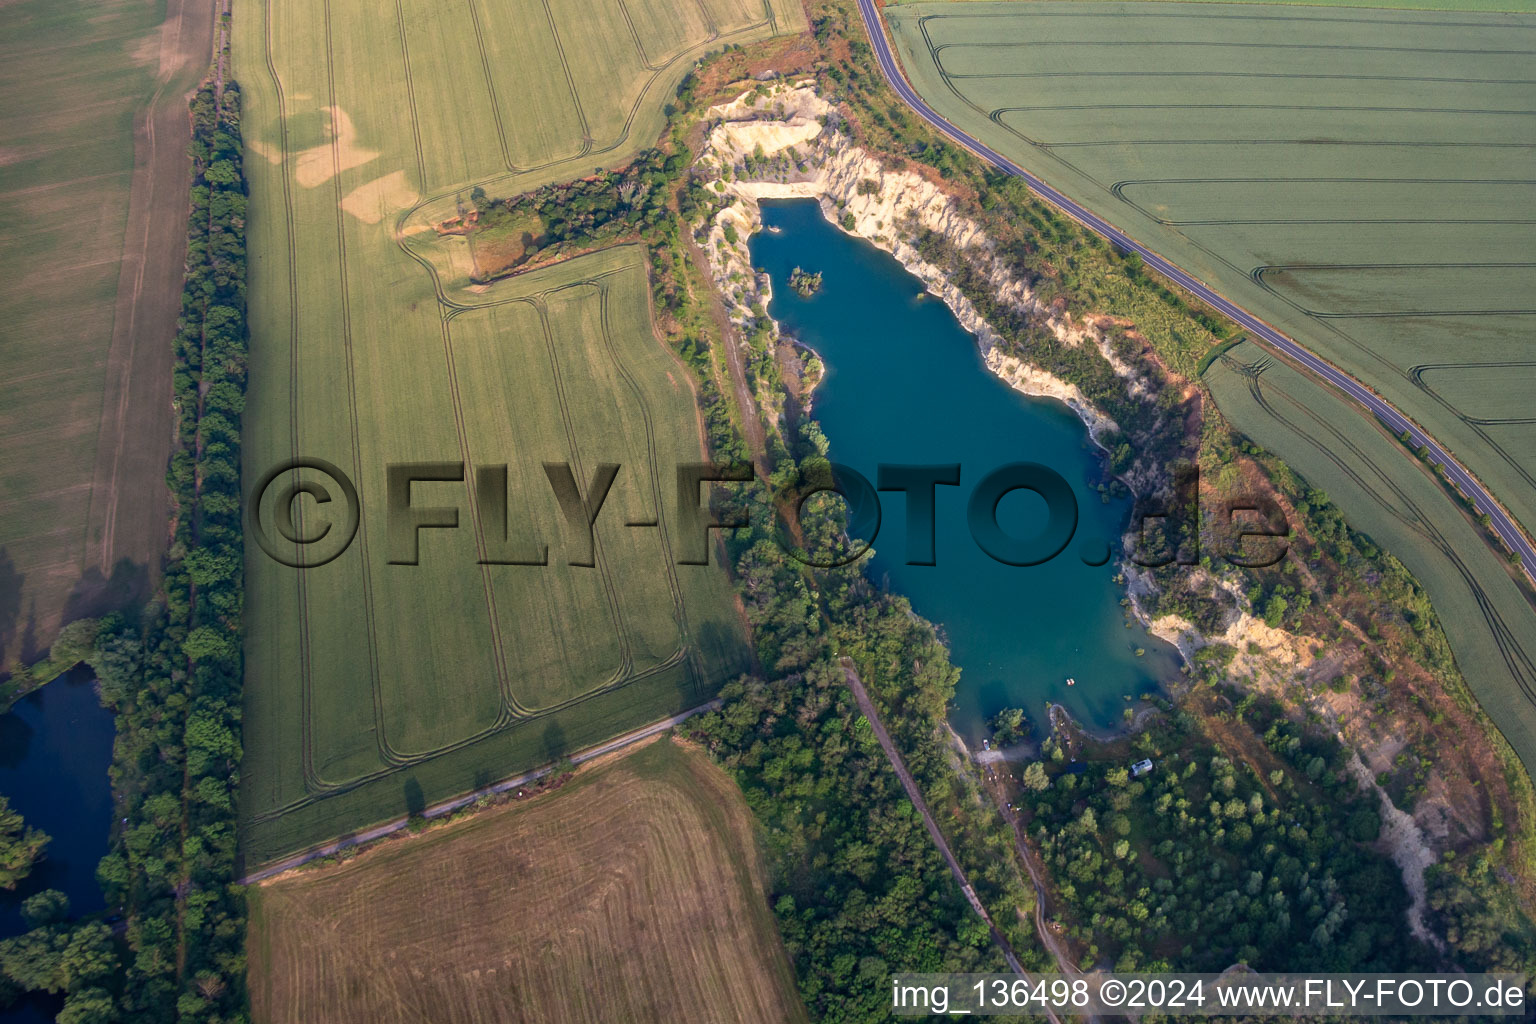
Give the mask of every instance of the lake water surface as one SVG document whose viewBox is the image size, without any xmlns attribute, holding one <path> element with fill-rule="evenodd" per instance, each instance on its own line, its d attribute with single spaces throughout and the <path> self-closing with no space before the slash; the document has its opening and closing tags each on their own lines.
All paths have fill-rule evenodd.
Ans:
<svg viewBox="0 0 1536 1024">
<path fill-rule="evenodd" d="M 29 824 L 51 835 L 44 857 L 14 892 L 0 892 L 0 940 L 27 931 L 20 913 L 21 900 L 44 889 L 59 889 L 69 897 L 72 917 L 82 917 L 103 910 L 105 901 L 95 878 L 96 865 L 108 851 L 113 809 L 108 774 L 115 728 L 113 715 L 100 705 L 90 669 L 81 668 L 65 674 L 16 704 L 11 712 L 0 716 L 0 791 Z M 0 1014 L 0 1024 L 40 1024 L 52 1019 L 62 1001 L 39 997 Z"/>
<path fill-rule="evenodd" d="M 1082 540 L 1118 544 L 1130 512 L 1129 501 L 1103 502 L 1097 490 L 1106 473 L 1082 421 L 1062 403 L 1019 394 L 986 369 L 974 337 L 890 255 L 829 225 L 813 200 L 763 202 L 764 227 L 750 242 L 753 263 L 770 274 L 775 295 L 768 311 L 792 335 L 818 352 L 828 370 L 814 398 L 814 413 L 831 445 L 831 457 L 876 481 L 879 463 L 960 463 L 960 487 L 937 487 L 936 566 L 906 566 L 906 499 L 899 491 L 881 494 L 883 519 L 871 568 L 874 578 L 910 599 L 917 612 L 942 627 L 961 675 L 952 722 L 967 738 L 978 739 L 985 719 L 1003 707 L 1023 707 L 1040 735 L 1046 701 L 1061 703 L 1090 728 L 1118 725 L 1131 700 L 1179 674 L 1177 651 L 1127 620 L 1114 564 L 1087 567 L 1078 554 Z M 994 561 L 975 545 L 965 522 L 972 487 L 995 468 L 1018 461 L 1041 462 L 1069 481 L 1078 500 L 1077 534 L 1062 554 L 1042 565 L 1016 568 Z M 1045 520 L 1044 501 L 1029 491 L 1015 491 L 999 504 L 999 523 L 1020 538 L 1038 534 Z M 788 279 L 795 266 L 825 275 L 820 292 L 806 300 L 789 288 Z"/>
</svg>

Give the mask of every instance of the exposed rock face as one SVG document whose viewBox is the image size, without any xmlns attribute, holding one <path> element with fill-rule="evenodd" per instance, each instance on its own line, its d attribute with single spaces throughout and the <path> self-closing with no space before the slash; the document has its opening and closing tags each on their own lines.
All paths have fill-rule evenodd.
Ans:
<svg viewBox="0 0 1536 1024">
<path fill-rule="evenodd" d="M 753 100 L 753 92 L 710 110 L 706 116 L 714 123 L 698 167 L 718 175 L 708 187 L 734 201 L 710 221 L 705 245 L 716 284 L 732 307 L 732 320 L 745 327 L 758 321 L 752 307 L 766 308 L 770 285 L 750 265 L 746 240 L 761 227 L 759 199 L 815 198 L 829 221 L 889 252 L 951 308 L 962 325 L 976 336 L 988 367 L 1019 392 L 1066 402 L 1087 425 L 1095 440 L 1117 427 L 1113 420 L 1093 406 L 1076 386 L 1001 351 L 998 336 L 966 296 L 938 268 L 924 260 L 909 240 L 930 229 L 986 268 L 995 295 L 1050 328 L 1063 343 L 1075 346 L 1090 341 L 1102 350 L 1133 395 L 1149 395 L 1150 389 L 1132 367 L 1115 357 L 1099 328 L 1075 325 L 1067 315 L 1051 313 L 993 251 L 992 244 L 978 224 L 960 213 L 953 199 L 917 173 L 889 170 L 837 130 L 838 114 L 808 83 L 781 85 Z"/>
<path fill-rule="evenodd" d="M 751 92 L 707 112 L 713 126 L 699 168 L 712 176 L 707 186 L 730 204 L 717 212 L 700 234 L 714 279 L 737 325 L 758 327 L 772 295 L 768 278 L 752 269 L 746 240 L 761 228 L 760 199 L 807 198 L 817 200 L 825 217 L 836 226 L 887 250 L 952 310 L 961 324 L 976 336 L 988 369 L 1022 393 L 1064 401 L 1084 421 L 1096 442 L 1118 426 L 1071 384 L 1006 352 L 1000 338 L 969 299 L 911 244 L 926 230 L 937 233 L 983 272 L 994 297 L 1051 330 L 1064 345 L 1093 344 L 1133 396 L 1149 402 L 1156 396 L 1153 379 L 1119 356 L 1100 322 L 1113 327 L 1110 317 L 1085 325 L 1046 307 L 1000 256 L 980 226 L 960 213 L 956 203 L 933 183 L 912 172 L 887 169 L 838 130 L 839 114 L 808 82 L 772 85 L 764 96 Z M 1201 648 L 1218 643 L 1234 647 L 1233 673 L 1271 681 L 1296 678 L 1314 664 L 1319 647 L 1314 639 L 1272 627 L 1253 615 L 1247 599 L 1232 579 L 1209 580 L 1230 602 L 1220 630 L 1207 632 L 1176 614 L 1148 615 L 1145 601 L 1159 586 L 1152 576 L 1123 561 L 1130 613 L 1154 635 L 1176 647 L 1187 664 Z M 1354 750 L 1349 735 L 1334 729 L 1352 753 L 1351 770 L 1363 789 L 1376 791 L 1384 826 L 1377 846 L 1396 861 L 1412 899 L 1407 920 L 1414 935 L 1443 949 L 1443 940 L 1426 927 L 1424 870 L 1436 857 L 1418 820 L 1394 807 Z M 1167 481 L 1159 469 L 1137 465 L 1124 479 L 1142 496 L 1164 488 Z M 768 328 L 776 339 L 778 327 L 768 320 Z"/>
</svg>

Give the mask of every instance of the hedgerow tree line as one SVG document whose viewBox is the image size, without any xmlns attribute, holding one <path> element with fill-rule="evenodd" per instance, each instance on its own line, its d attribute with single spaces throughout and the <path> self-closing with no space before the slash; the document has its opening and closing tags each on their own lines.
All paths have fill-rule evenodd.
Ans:
<svg viewBox="0 0 1536 1024">
<path fill-rule="evenodd" d="M 117 734 L 110 776 L 122 820 L 114 827 L 112 848 L 96 870 L 109 904 L 122 914 L 122 941 L 114 942 L 105 923 L 67 921 L 67 907 L 50 900 L 27 910 L 38 926 L 25 935 L 0 945 L 0 972 L 16 987 L 67 994 L 60 1020 L 69 1024 L 117 1022 L 245 1022 L 245 896 L 235 883 L 237 832 L 235 799 L 241 752 L 243 561 L 240 506 L 240 428 L 246 382 L 246 190 L 243 176 L 239 87 L 227 81 L 220 96 L 206 83 L 191 102 L 194 184 L 191 188 L 186 273 L 175 345 L 173 385 L 177 435 L 167 476 L 175 508 L 161 594 L 140 616 L 115 615 L 99 622 L 88 659 L 97 673 L 103 702 L 116 716 Z"/>
</svg>

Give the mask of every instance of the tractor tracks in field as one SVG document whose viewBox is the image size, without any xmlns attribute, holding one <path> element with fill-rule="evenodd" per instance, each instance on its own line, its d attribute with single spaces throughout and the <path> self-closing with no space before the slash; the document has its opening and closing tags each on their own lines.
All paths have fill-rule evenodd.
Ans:
<svg viewBox="0 0 1536 1024">
<path fill-rule="evenodd" d="M 296 583 L 303 795 L 252 816 L 251 822 L 261 822 L 485 740 L 509 728 L 551 715 L 629 684 L 683 667 L 696 690 L 701 668 L 690 632 L 680 581 L 669 561 L 666 584 L 679 630 L 680 644 L 668 655 L 637 671 L 637 639 L 626 630 L 622 600 L 599 542 L 596 552 L 609 610 L 621 647 L 620 663 L 606 679 L 570 698 L 539 707 L 524 706 L 513 691 L 504 631 L 489 567 L 482 568 L 499 694 L 499 711 L 493 723 L 459 740 L 420 751 L 404 751 L 391 741 L 378 631 L 382 627 L 375 598 L 371 548 L 366 519 L 358 527 L 358 566 L 367 653 L 366 666 L 379 768 L 342 780 L 327 780 L 320 765 L 317 694 L 313 663 L 317 637 L 311 611 L 317 594 L 301 573 Z M 594 142 L 576 76 L 564 51 L 558 24 L 547 0 L 543 5 L 582 134 L 578 150 L 535 165 L 520 166 L 511 159 L 512 145 L 493 75 L 494 63 L 478 6 L 471 0 L 472 27 L 507 173 L 479 182 L 488 187 L 619 150 L 629 142 L 637 119 L 666 75 L 713 45 L 777 30 L 778 20 L 771 2 L 763 0 L 763 18 L 722 33 L 705 0 L 696 0 L 709 34 L 664 60 L 648 57 L 627 6 L 623 10 L 641 65 L 648 73 L 614 138 L 604 145 Z M 300 355 L 299 266 L 291 142 L 284 85 L 275 60 L 276 32 L 272 0 L 264 0 L 264 62 L 277 102 L 287 264 L 290 453 L 299 456 L 303 426 L 299 394 L 305 379 Z M 354 479 L 363 480 L 358 355 L 353 343 L 348 230 L 342 211 L 341 159 L 333 136 L 331 188 L 335 191 L 337 266 L 351 461 Z M 441 309 L 442 339 L 460 452 L 469 466 L 469 442 L 451 336 L 451 321 L 460 314 L 499 303 L 463 303 L 448 294 L 433 262 L 413 249 L 401 226 L 426 204 L 462 193 L 467 184 L 419 201 L 396 220 L 395 245 L 429 275 Z M 428 183 L 427 156 L 417 105 L 407 15 L 402 0 L 395 0 L 395 13 L 416 171 L 422 184 Z M 661 486 L 654 464 L 656 437 L 652 414 L 634 377 L 620 363 L 620 371 L 641 407 L 645 448 L 652 456 L 650 491 L 662 537 L 662 552 L 670 559 L 671 539 L 666 535 Z M 339 107 L 331 2 L 321 4 L 325 60 L 325 94 L 332 108 Z M 608 290 L 600 275 L 573 285 L 594 287 L 602 321 L 602 344 L 611 355 L 616 352 L 607 312 Z M 560 365 L 542 296 L 511 299 L 530 302 L 539 311 L 556 374 Z M 474 522 L 477 549 L 485 551 L 484 523 Z M 561 413 L 569 426 L 571 410 L 561 394 Z M 581 462 L 573 444 L 573 462 Z"/>
<path fill-rule="evenodd" d="M 1405 491 L 1346 432 L 1329 423 L 1301 401 L 1280 388 L 1270 389 L 1283 400 L 1295 416 L 1304 417 L 1310 426 L 1304 426 L 1272 402 L 1261 380 L 1268 364 L 1267 357 L 1247 366 L 1225 355 L 1224 361 L 1246 379 L 1251 397 L 1264 412 L 1314 448 L 1386 512 L 1446 559 L 1475 601 L 1502 660 L 1526 700 L 1536 705 L 1536 662 L 1524 648 L 1515 632 L 1509 627 L 1475 575 L 1443 533 Z M 1374 484 L 1337 454 L 1347 450 L 1360 464 L 1371 468 L 1379 484 Z M 1325 444 L 1317 432 L 1328 435 Z"/>
<path fill-rule="evenodd" d="M 170 340 L 176 333 L 187 241 L 185 219 L 193 173 L 184 148 L 190 139 L 187 99 L 215 59 L 214 5 L 206 0 L 170 0 L 161 29 L 162 58 L 171 53 L 178 59 L 162 68 L 155 90 L 134 127 L 134 159 L 96 443 L 79 569 L 107 577 L 124 556 L 155 566 L 168 541 L 166 521 L 171 499 L 162 479 L 170 454 L 174 416 L 168 396 L 172 366 Z M 124 503 L 121 492 L 137 480 L 152 481 L 150 491 Z M 142 446 L 144 437 L 156 438 L 154 445 Z"/>
</svg>

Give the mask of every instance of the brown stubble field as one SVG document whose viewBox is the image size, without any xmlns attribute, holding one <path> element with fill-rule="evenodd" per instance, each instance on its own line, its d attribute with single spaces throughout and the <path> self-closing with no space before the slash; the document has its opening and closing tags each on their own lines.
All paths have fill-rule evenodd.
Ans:
<svg viewBox="0 0 1536 1024">
<path fill-rule="evenodd" d="M 293 872 L 251 890 L 250 979 L 253 1019 L 261 1024 L 324 1021 L 334 1024 L 451 1020 L 460 1022 L 682 1020 L 761 1022 L 804 1020 L 790 968 L 764 895 L 749 813 L 735 784 L 701 753 L 662 739 L 584 771 L 552 793 L 484 811 L 414 838 L 386 842 L 344 864 Z"/>
<path fill-rule="evenodd" d="M 209 65 L 214 17 L 212 0 L 114 0 L 109 3 L 22 1 L 0 7 L 0 311 L 0 543 L 0 675 L 43 654 L 62 622 L 105 609 L 147 591 L 166 541 L 168 502 L 163 478 L 170 445 L 170 344 L 180 303 L 189 177 L 186 99 Z"/>
</svg>

